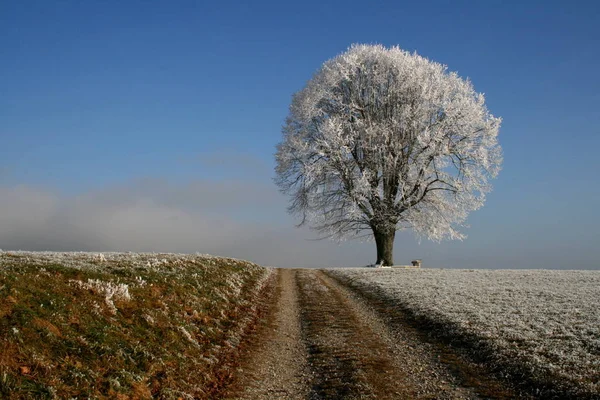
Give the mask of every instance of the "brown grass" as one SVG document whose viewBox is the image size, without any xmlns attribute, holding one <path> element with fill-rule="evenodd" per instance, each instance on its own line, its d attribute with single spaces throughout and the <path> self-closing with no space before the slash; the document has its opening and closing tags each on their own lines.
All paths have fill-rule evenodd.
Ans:
<svg viewBox="0 0 600 400">
<path fill-rule="evenodd" d="M 0 253 L 0 399 L 50 398 L 172 399 L 210 397 L 229 376 L 226 359 L 230 359 L 247 326 L 251 325 L 256 311 L 256 301 L 270 271 L 251 263 L 232 259 L 197 256 L 182 256 L 162 254 L 144 255 L 107 255 L 106 259 L 97 261 L 92 254 L 74 253 L 59 257 L 45 253 Z"/>
</svg>

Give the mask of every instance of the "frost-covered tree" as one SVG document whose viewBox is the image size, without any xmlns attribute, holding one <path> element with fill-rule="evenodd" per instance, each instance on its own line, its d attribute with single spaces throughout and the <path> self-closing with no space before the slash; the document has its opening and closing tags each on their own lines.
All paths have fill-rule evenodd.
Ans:
<svg viewBox="0 0 600 400">
<path fill-rule="evenodd" d="M 300 225 L 307 224 L 326 236 L 340 239 L 362 236 L 366 230 L 372 233 L 377 249 L 377 264 L 392 265 L 395 231 L 411 228 L 417 236 L 435 240 L 464 238 L 458 229 L 464 226 L 468 213 L 481 207 L 491 187 L 487 181 L 499 172 L 502 156 L 497 139 L 501 119 L 493 116 L 486 108 L 483 95 L 474 91 L 472 84 L 440 64 L 396 47 L 386 48 L 380 45 L 353 45 L 347 51 L 325 63 L 304 88 L 294 95 L 283 131 L 283 139 L 276 149 L 276 182 L 282 191 L 291 196 L 289 211 L 301 217 Z"/>
</svg>

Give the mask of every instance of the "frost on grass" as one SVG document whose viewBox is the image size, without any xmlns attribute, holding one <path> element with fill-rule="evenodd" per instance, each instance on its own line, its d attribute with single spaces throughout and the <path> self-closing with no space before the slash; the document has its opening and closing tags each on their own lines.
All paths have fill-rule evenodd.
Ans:
<svg viewBox="0 0 600 400">
<path fill-rule="evenodd" d="M 352 284 L 380 295 L 409 310 L 415 317 L 425 319 L 443 327 L 445 337 L 468 338 L 476 349 L 491 349 L 497 363 L 514 367 L 514 374 L 527 373 L 540 382 L 553 381 L 553 385 L 573 393 L 600 393 L 600 271 L 503 270 L 401 270 L 346 269 L 333 271 L 335 275 L 349 280 Z"/>
<path fill-rule="evenodd" d="M 15 399 L 23 398 L 32 388 L 50 398 L 120 398 L 128 394 L 135 398 L 208 398 L 223 379 L 222 368 L 226 368 L 226 361 L 252 323 L 257 307 L 257 299 L 273 270 L 241 260 L 198 254 L 138 253 L 84 253 L 1 251 L 0 259 L 0 398 Z"/>
<path fill-rule="evenodd" d="M 120 301 L 128 301 L 132 299 L 129 293 L 129 287 L 127 284 L 102 281 L 98 279 L 88 279 L 88 281 L 84 282 L 76 280 L 69 281 L 76 286 L 85 290 L 91 290 L 92 292 L 100 294 L 104 296 L 104 300 L 110 311 L 114 315 L 118 312 L 113 300 Z"/>
</svg>

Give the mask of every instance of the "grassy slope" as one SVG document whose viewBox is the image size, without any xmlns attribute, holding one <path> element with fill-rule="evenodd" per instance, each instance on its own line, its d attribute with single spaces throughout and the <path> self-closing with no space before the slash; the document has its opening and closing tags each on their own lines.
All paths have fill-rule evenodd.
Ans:
<svg viewBox="0 0 600 400">
<path fill-rule="evenodd" d="M 252 320 L 257 297 L 271 270 L 244 261 L 206 256 L 159 254 L 114 253 L 99 255 L 84 253 L 44 253 L 0 252 L 0 398 L 7 398 L 174 398 L 207 397 L 228 374 L 224 360 L 238 344 L 244 329 Z"/>
</svg>

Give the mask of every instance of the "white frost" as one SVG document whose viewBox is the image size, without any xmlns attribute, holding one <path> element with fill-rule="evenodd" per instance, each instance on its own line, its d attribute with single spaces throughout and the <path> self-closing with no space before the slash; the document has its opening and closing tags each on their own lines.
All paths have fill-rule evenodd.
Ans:
<svg viewBox="0 0 600 400">
<path fill-rule="evenodd" d="M 394 47 L 389 49 L 378 45 L 354 45 L 346 52 L 326 62 L 302 90 L 295 94 L 277 152 L 277 183 L 283 192 L 291 196 L 290 211 L 301 216 L 302 221 L 323 234 L 341 239 L 359 236 L 364 230 L 388 233 L 400 229 L 412 229 L 418 236 L 435 240 L 464 238 L 459 228 L 464 227 L 467 215 L 482 206 L 492 186 L 487 182 L 498 174 L 503 159 L 497 139 L 501 119 L 493 116 L 486 108 L 483 95 L 476 92 L 470 82 L 447 70 L 446 66 Z"/>
<path fill-rule="evenodd" d="M 388 297 L 408 308 L 416 314 L 447 326 L 451 335 L 475 335 L 493 347 L 501 359 L 508 360 L 517 359 L 529 366 L 532 371 L 546 372 L 577 385 L 587 385 L 586 390 L 600 392 L 600 384 L 597 379 L 600 371 L 600 271 L 502 270 L 440 270 L 436 269 L 406 270 L 340 269 L 332 273 L 351 279 L 355 283 L 368 290 L 382 291 Z"/>
</svg>

